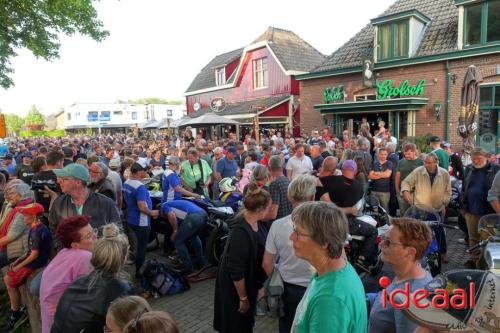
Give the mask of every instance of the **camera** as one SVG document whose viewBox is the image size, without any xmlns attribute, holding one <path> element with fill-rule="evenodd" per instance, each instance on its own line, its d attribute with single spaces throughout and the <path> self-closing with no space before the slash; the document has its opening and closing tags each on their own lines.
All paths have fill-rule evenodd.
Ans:
<svg viewBox="0 0 500 333">
<path fill-rule="evenodd" d="M 40 183 L 36 182 L 38 183 L 32 183 L 32 185 L 31 189 L 34 190 L 45 190 L 45 187 L 46 185 L 49 189 L 53 191 L 58 192 L 58 188 L 57 184 Z"/>
<path fill-rule="evenodd" d="M 195 193 L 200 194 L 204 194 L 205 183 L 201 179 L 195 182 L 196 187 L 194 188 Z"/>
</svg>

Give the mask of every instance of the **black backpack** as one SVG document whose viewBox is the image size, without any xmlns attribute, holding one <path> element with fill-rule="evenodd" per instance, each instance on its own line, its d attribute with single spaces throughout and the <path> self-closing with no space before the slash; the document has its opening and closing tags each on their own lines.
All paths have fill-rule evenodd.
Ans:
<svg viewBox="0 0 500 333">
<path fill-rule="evenodd" d="M 160 296 L 177 294 L 190 289 L 190 285 L 186 278 L 177 271 L 167 265 L 167 264 L 156 259 L 148 259 L 143 265 L 140 270 L 141 278 L 141 286 L 147 291 L 160 294 Z"/>
</svg>

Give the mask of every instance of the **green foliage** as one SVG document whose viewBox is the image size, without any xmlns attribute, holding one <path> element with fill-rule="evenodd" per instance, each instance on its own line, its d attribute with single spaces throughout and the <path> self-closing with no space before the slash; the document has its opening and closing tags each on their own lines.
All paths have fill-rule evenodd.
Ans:
<svg viewBox="0 0 500 333">
<path fill-rule="evenodd" d="M 21 117 L 15 114 L 6 114 L 5 117 L 6 126 L 9 131 L 14 134 L 18 136 L 19 132 L 24 124 L 24 119 Z"/>
<path fill-rule="evenodd" d="M 412 137 L 408 137 L 404 138 L 403 142 L 411 142 L 415 144 L 419 153 L 428 153 L 432 151 L 432 149 L 430 145 L 430 138 L 434 135 L 427 133 L 429 134 L 423 135 L 425 136 Z"/>
<path fill-rule="evenodd" d="M 25 124 L 29 129 L 34 130 L 41 130 L 45 125 L 45 119 L 44 115 L 40 113 L 40 112 L 35 105 L 32 105 L 32 106 L 25 119 Z"/>
<path fill-rule="evenodd" d="M 12 86 L 14 82 L 10 76 L 14 71 L 11 65 L 11 58 L 17 56 L 15 49 L 28 48 L 37 58 L 40 57 L 48 61 L 58 58 L 60 45 L 59 40 L 60 35 L 65 34 L 70 36 L 76 33 L 90 37 L 98 42 L 102 41 L 109 33 L 103 29 L 103 23 L 97 19 L 97 13 L 91 1 L 87 0 L 21 0 L 11 1 L 5 0 L 0 2 L 0 20 L 1 24 L 0 35 L 0 85 L 6 89 Z"/>
<path fill-rule="evenodd" d="M 33 130 L 21 131 L 20 133 L 20 137 L 60 137 L 65 136 L 65 130 L 61 129 L 56 129 L 48 131 L 44 130 L 39 130 L 31 131 Z"/>
<path fill-rule="evenodd" d="M 184 103 L 183 100 L 169 100 L 161 98 L 153 97 L 146 97 L 148 98 L 143 98 L 135 100 L 128 100 L 128 103 L 133 104 L 163 104 L 176 105 L 180 105 Z"/>
</svg>

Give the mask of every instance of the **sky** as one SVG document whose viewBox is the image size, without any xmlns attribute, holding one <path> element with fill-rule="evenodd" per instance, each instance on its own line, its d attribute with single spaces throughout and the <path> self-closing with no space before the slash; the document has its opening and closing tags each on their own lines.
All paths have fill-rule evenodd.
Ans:
<svg viewBox="0 0 500 333">
<path fill-rule="evenodd" d="M 156 0 L 104 0 L 94 2 L 99 18 L 111 35 L 99 44 L 87 36 L 61 36 L 60 58 L 49 62 L 36 58 L 26 49 L 17 50 L 19 55 L 12 59 L 14 86 L 6 90 L 0 87 L 0 110 L 4 113 L 14 113 L 24 116 L 32 105 L 36 105 L 44 114 L 48 115 L 74 103 L 110 102 L 148 97 L 174 99 L 184 99 L 183 94 L 196 75 L 214 56 L 248 45 L 270 26 L 293 31 L 325 55 L 332 53 L 392 4 L 394 0 L 368 0 L 330 1 L 264 0 L 241 1 L 237 0 L 184 0 L 178 1 Z"/>
</svg>

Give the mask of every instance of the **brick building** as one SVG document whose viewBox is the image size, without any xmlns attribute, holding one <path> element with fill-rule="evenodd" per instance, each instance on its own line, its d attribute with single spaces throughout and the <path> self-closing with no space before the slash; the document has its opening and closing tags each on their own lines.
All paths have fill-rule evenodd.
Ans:
<svg viewBox="0 0 500 333">
<path fill-rule="evenodd" d="M 339 133 L 344 129 L 352 129 L 356 134 L 362 117 L 367 118 L 373 132 L 378 120 L 384 120 L 396 137 L 419 136 L 432 133 L 460 146 L 462 140 L 457 131 L 463 81 L 468 67 L 474 65 L 480 71 L 484 79 L 480 87 L 480 108 L 478 118 L 477 142 L 490 151 L 494 151 L 500 134 L 499 118 L 500 104 L 500 0 L 398 0 L 379 16 L 375 18 L 357 34 L 308 74 L 297 76 L 300 82 L 301 130 L 305 132 L 327 126 L 332 127 L 334 133 Z"/>
</svg>

